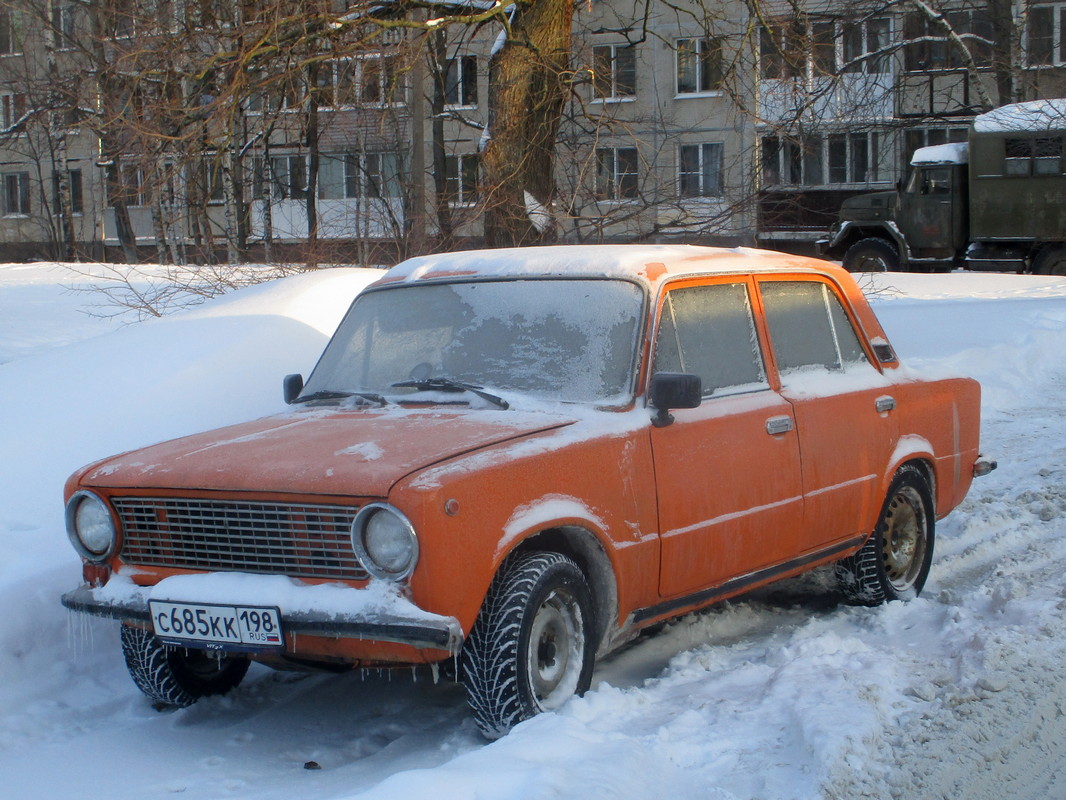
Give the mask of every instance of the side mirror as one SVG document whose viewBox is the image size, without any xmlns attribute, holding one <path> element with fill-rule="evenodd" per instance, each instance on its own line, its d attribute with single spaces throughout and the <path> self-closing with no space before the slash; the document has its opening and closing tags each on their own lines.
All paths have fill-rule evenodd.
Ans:
<svg viewBox="0 0 1066 800">
<path fill-rule="evenodd" d="M 283 397 L 286 404 L 292 404 L 299 395 L 305 385 L 301 374 L 289 374 L 284 377 L 283 382 Z"/>
<path fill-rule="evenodd" d="M 673 416 L 668 412 L 672 409 L 685 408 L 696 408 L 702 404 L 702 381 L 698 375 L 682 373 L 663 373 L 653 374 L 649 393 L 651 406 L 658 412 L 652 420 L 654 427 L 665 427 L 674 421 Z"/>
</svg>

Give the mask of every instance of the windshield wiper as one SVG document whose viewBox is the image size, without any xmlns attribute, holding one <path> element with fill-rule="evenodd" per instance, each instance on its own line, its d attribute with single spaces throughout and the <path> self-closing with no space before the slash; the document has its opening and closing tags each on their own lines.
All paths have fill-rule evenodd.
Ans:
<svg viewBox="0 0 1066 800">
<path fill-rule="evenodd" d="M 420 391 L 469 392 L 488 401 L 502 409 L 509 409 L 509 403 L 501 397 L 483 390 L 483 387 L 442 377 L 433 377 L 424 379 L 403 381 L 391 384 L 392 388 L 414 388 Z"/>
<path fill-rule="evenodd" d="M 389 403 L 384 397 L 376 393 L 364 392 L 350 392 L 327 390 L 323 390 L 314 392 L 308 395 L 303 395 L 296 398 L 292 403 L 301 403 L 319 400 L 340 399 L 351 397 L 356 397 L 364 401 L 374 403 L 380 406 L 384 406 Z"/>
</svg>

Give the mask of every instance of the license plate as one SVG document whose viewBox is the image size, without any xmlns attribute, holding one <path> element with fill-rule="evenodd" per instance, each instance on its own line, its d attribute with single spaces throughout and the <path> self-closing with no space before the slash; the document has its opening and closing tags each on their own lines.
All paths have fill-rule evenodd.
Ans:
<svg viewBox="0 0 1066 800">
<path fill-rule="evenodd" d="M 168 644 L 194 644 L 207 649 L 237 649 L 250 650 L 278 648 L 284 645 L 279 612 L 278 608 L 164 602 L 152 600 L 149 604 L 153 627 L 157 638 Z"/>
</svg>

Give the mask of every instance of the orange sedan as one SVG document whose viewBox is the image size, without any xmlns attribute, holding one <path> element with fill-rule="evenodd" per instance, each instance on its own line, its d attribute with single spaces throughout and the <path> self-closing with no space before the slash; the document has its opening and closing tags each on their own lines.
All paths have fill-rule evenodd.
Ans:
<svg viewBox="0 0 1066 800">
<path fill-rule="evenodd" d="M 89 465 L 67 482 L 67 533 L 84 560 L 84 584 L 62 598 L 68 608 L 120 620 L 125 659 L 136 685 L 157 703 L 179 707 L 237 686 L 252 659 L 274 666 L 334 669 L 444 662 L 456 657 L 477 725 L 491 738 L 589 688 L 594 660 L 650 625 L 819 565 L 834 563 L 842 592 L 853 602 L 870 605 L 917 595 L 930 573 L 935 522 L 963 500 L 972 478 L 995 467 L 979 454 L 979 385 L 966 378 L 927 380 L 903 368 L 852 276 L 826 262 L 755 250 L 623 245 L 491 250 L 420 257 L 398 265 L 356 299 L 309 378 L 286 377 L 287 413 L 156 445 Z"/>
</svg>

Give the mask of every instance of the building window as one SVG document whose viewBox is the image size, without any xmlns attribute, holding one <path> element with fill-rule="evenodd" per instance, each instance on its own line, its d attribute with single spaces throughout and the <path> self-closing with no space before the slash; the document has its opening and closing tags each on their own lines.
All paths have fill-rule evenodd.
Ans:
<svg viewBox="0 0 1066 800">
<path fill-rule="evenodd" d="M 764 186 L 818 186 L 848 184 L 867 184 L 887 181 L 885 144 L 887 138 L 878 132 L 864 132 L 805 136 L 794 139 L 763 137 L 761 154 Z"/>
<path fill-rule="evenodd" d="M 30 185 L 28 172 L 3 173 L 3 187 L 4 215 L 28 215 L 30 211 Z"/>
<path fill-rule="evenodd" d="M 60 50 L 73 48 L 76 42 L 77 8 L 74 4 L 65 0 L 59 0 L 51 4 L 51 24 L 55 47 Z"/>
<path fill-rule="evenodd" d="M 24 116 L 26 112 L 26 95 L 19 93 L 4 92 L 6 93 L 0 93 L 0 125 L 6 131 L 10 131 Z"/>
<path fill-rule="evenodd" d="M 448 60 L 445 81 L 445 101 L 448 105 L 462 107 L 474 107 L 478 106 L 477 69 L 477 57 L 473 55 L 464 55 Z"/>
<path fill-rule="evenodd" d="M 343 182 L 345 199 L 368 198 L 374 199 L 400 197 L 400 183 L 399 159 L 396 153 L 386 152 L 376 152 L 356 153 L 345 153 L 343 163 L 344 169 Z"/>
<path fill-rule="evenodd" d="M 597 169 L 596 198 L 600 200 L 619 200 L 637 197 L 639 192 L 638 177 L 639 162 L 637 149 L 633 147 L 601 148 L 596 149 Z"/>
<path fill-rule="evenodd" d="M 716 91 L 721 88 L 723 78 L 721 45 L 717 40 L 706 38 L 685 38 L 676 41 L 676 62 L 677 94 L 696 94 Z"/>
<path fill-rule="evenodd" d="M 377 105 L 382 106 L 399 102 L 402 97 L 401 75 L 396 56 L 380 54 L 356 59 L 357 73 L 356 84 L 359 92 L 358 101 L 364 105 Z"/>
<path fill-rule="evenodd" d="M 678 175 L 679 194 L 683 197 L 717 197 L 722 195 L 722 176 L 723 146 L 720 142 L 699 144 L 683 145 L 679 146 Z"/>
<path fill-rule="evenodd" d="M 926 72 L 961 68 L 965 66 L 965 55 L 959 51 L 959 46 L 949 40 L 947 31 L 942 23 L 932 20 L 924 13 L 910 12 L 904 18 L 904 69 L 910 72 Z M 961 11 L 950 12 L 943 15 L 952 33 L 958 36 L 965 44 L 975 63 L 982 67 L 991 65 L 993 35 L 991 21 L 985 9 L 970 9 Z"/>
<path fill-rule="evenodd" d="M 67 170 L 67 183 L 72 214 L 83 214 L 83 194 L 82 173 L 80 169 Z M 60 198 L 60 173 L 54 172 L 52 176 L 54 206 L 58 213 L 61 209 Z"/>
<path fill-rule="evenodd" d="M 276 200 L 301 199 L 307 199 L 307 181 L 306 158 L 302 155 L 291 155 L 289 156 L 277 156 L 269 158 L 269 172 L 271 197 Z"/>
<path fill-rule="evenodd" d="M 891 39 L 891 21 L 887 18 L 873 18 L 859 21 L 819 20 L 792 20 L 767 24 L 759 29 L 760 76 L 764 79 L 798 79 L 807 77 L 834 76 L 845 73 L 884 74 L 890 72 L 889 50 Z"/>
<path fill-rule="evenodd" d="M 841 69 L 845 74 L 888 74 L 890 70 L 891 22 L 886 18 L 875 18 L 857 22 L 844 22 L 840 30 L 839 45 Z"/>
<path fill-rule="evenodd" d="M 603 45 L 593 47 L 593 86 L 597 98 L 605 100 L 615 100 L 633 98 L 636 92 L 636 48 L 630 45 Z"/>
<path fill-rule="evenodd" d="M 120 167 L 120 189 L 122 202 L 129 207 L 137 207 L 148 206 L 151 200 L 149 188 L 144 170 L 136 165 L 123 163 Z"/>
<path fill-rule="evenodd" d="M 0 9 L 0 55 L 7 55 L 18 54 L 22 52 L 21 17 L 17 11 L 6 9 Z"/>
<path fill-rule="evenodd" d="M 445 162 L 446 192 L 448 202 L 455 204 L 468 204 L 476 202 L 478 195 L 477 187 L 478 181 L 478 157 L 472 154 L 446 156 Z"/>
<path fill-rule="evenodd" d="M 1029 13 L 1027 48 L 1028 63 L 1032 66 L 1066 66 L 1066 4 L 1038 6 L 1032 8 Z"/>
<path fill-rule="evenodd" d="M 759 74 L 762 79 L 793 79 L 805 76 L 808 56 L 804 48 L 808 38 L 805 26 L 796 19 L 782 23 L 770 23 L 759 28 Z"/>
</svg>

